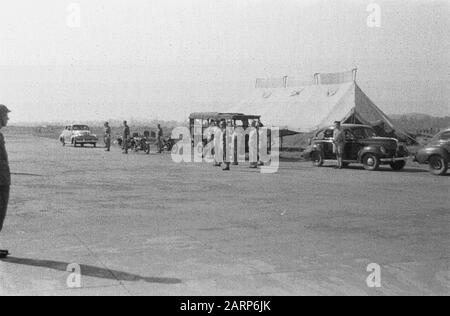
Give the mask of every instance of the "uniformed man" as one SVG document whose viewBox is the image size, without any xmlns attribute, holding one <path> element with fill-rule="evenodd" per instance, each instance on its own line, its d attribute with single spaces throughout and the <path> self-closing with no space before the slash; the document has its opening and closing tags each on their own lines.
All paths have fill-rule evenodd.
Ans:
<svg viewBox="0 0 450 316">
<path fill-rule="evenodd" d="M 109 125 L 109 122 L 106 122 L 104 126 L 105 127 L 105 131 L 104 138 L 105 146 L 106 150 L 104 150 L 108 152 L 110 151 L 111 143 L 111 129 Z"/>
<path fill-rule="evenodd" d="M 225 121 L 221 121 L 220 126 L 222 133 L 221 145 L 223 153 L 223 166 L 222 170 L 225 171 L 229 171 L 230 169 L 230 153 L 231 137 L 229 141 L 228 138 L 232 136 L 231 135 L 230 131 L 232 129 L 228 127 L 226 122 Z"/>
<path fill-rule="evenodd" d="M 162 152 L 163 140 L 162 142 L 163 136 L 163 131 L 160 124 L 158 124 L 157 127 L 157 143 L 158 153 L 161 154 Z"/>
<path fill-rule="evenodd" d="M 233 160 L 232 164 L 233 166 L 237 166 L 239 165 L 238 152 L 239 151 L 238 144 L 238 137 L 241 135 L 239 135 L 237 127 L 234 124 L 230 123 L 231 124 L 230 127 L 232 127 L 233 131 L 231 138 L 232 138 L 232 142 Z M 231 133 L 231 128 L 230 131 Z"/>
<path fill-rule="evenodd" d="M 123 122 L 124 127 L 123 134 L 123 152 L 124 154 L 128 154 L 128 146 L 130 135 L 130 129 L 126 121 Z"/>
<path fill-rule="evenodd" d="M 262 161 L 261 160 L 261 143 L 260 145 L 261 139 L 266 139 L 262 137 L 265 132 L 263 129 L 264 125 L 263 124 L 259 119 L 256 123 L 257 133 L 258 138 L 257 141 L 258 151 L 257 149 L 258 156 L 258 160 L 257 165 L 260 166 L 264 166 L 264 162 Z M 266 146 L 262 147 L 265 148 L 265 147 Z"/>
<path fill-rule="evenodd" d="M 206 155 L 206 159 L 210 160 L 213 159 L 214 151 L 213 144 L 214 136 L 216 129 L 216 124 L 214 120 L 211 120 L 209 127 L 207 128 L 205 132 L 206 140 L 206 148 L 207 150 Z"/>
<path fill-rule="evenodd" d="M 250 168 L 255 169 L 258 167 L 258 144 L 259 137 L 258 136 L 257 122 L 253 121 L 251 124 L 251 129 L 249 135 L 249 140 L 248 144 L 249 148 L 249 152 Z"/>
<path fill-rule="evenodd" d="M 211 135 L 213 144 L 213 148 L 212 153 L 214 157 L 214 159 L 213 166 L 218 167 L 220 167 L 222 161 L 221 154 L 223 158 L 221 143 L 221 135 L 222 137 L 221 130 L 221 123 L 219 122 L 214 121 L 214 125 L 211 129 Z"/>
<path fill-rule="evenodd" d="M 337 168 L 342 170 L 343 166 L 343 158 L 345 146 L 345 131 L 342 129 L 341 122 L 337 121 L 336 120 L 333 135 L 333 142 L 336 154 L 337 160 Z"/>
<path fill-rule="evenodd" d="M 0 132 L 0 232 L 1 232 L 6 215 L 9 198 L 11 180 L 10 173 L 8 157 L 5 146 L 4 136 Z M 11 111 L 5 106 L 0 104 L 0 129 L 6 127 L 9 119 L 8 114 Z M 9 253 L 7 250 L 0 250 L 0 258 L 6 258 Z"/>
</svg>

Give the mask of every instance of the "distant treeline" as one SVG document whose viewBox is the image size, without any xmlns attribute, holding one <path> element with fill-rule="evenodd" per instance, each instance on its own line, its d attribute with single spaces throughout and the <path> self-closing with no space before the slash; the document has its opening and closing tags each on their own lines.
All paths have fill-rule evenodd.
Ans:
<svg viewBox="0 0 450 316">
<path fill-rule="evenodd" d="M 408 115 L 397 117 L 392 119 L 395 126 L 409 133 L 414 134 L 434 134 L 443 129 L 450 127 L 450 116 L 440 117 L 435 117 L 424 115 L 418 115 L 414 116 Z"/>
<path fill-rule="evenodd" d="M 51 125 L 49 126 L 29 127 L 25 128 L 31 130 L 31 133 L 36 136 L 49 138 L 54 139 L 58 139 L 64 129 L 64 125 Z M 131 125 L 130 127 L 131 133 L 138 133 L 141 135 L 146 131 L 156 133 L 156 123 L 154 126 L 140 125 Z M 97 125 L 90 125 L 91 132 L 99 137 L 100 141 L 102 141 L 104 133 L 104 127 Z M 117 138 L 121 136 L 124 128 L 116 125 L 112 127 L 111 133 L 113 138 Z M 161 123 L 163 131 L 164 137 L 169 137 L 174 127 L 170 126 L 162 125 L 165 123 Z M 17 127 L 11 127 L 16 130 L 20 128 Z"/>
</svg>

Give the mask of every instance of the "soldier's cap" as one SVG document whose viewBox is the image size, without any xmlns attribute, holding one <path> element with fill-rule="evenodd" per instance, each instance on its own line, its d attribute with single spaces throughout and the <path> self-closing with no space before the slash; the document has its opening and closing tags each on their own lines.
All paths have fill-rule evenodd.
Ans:
<svg viewBox="0 0 450 316">
<path fill-rule="evenodd" d="M 5 113 L 9 113 L 11 112 L 5 105 L 1 105 L 0 103 L 0 113 L 5 114 Z"/>
</svg>

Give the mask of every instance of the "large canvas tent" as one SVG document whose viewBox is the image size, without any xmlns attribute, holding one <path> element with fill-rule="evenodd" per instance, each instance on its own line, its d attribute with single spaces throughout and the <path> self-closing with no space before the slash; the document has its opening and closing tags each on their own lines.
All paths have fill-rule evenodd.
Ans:
<svg viewBox="0 0 450 316">
<path fill-rule="evenodd" d="M 316 84 L 301 86 L 267 87 L 255 88 L 253 92 L 232 110 L 245 113 L 252 113 L 260 115 L 264 125 L 275 126 L 295 132 L 311 132 L 332 125 L 334 121 L 341 121 L 347 123 L 367 124 L 373 126 L 380 136 L 395 136 L 399 138 L 406 138 L 406 134 L 396 128 L 387 115 L 377 107 L 361 89 L 356 82 L 347 76 L 336 74 L 327 74 L 323 76 L 316 75 Z"/>
</svg>

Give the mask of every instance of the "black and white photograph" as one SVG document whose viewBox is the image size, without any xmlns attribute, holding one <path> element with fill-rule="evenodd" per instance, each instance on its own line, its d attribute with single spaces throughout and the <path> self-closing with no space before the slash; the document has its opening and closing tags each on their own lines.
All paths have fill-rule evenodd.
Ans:
<svg viewBox="0 0 450 316">
<path fill-rule="evenodd" d="M 175 312 L 209 314 L 281 312 L 281 299 L 303 296 L 450 296 L 450 0 L 195 0 L 2 0 L 0 4 L 0 296 L 159 296 L 152 304 Z"/>
</svg>

